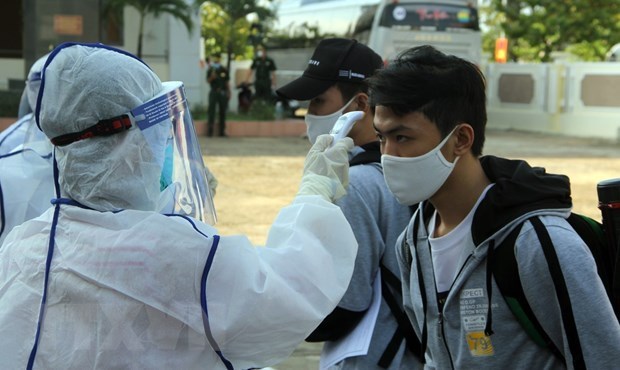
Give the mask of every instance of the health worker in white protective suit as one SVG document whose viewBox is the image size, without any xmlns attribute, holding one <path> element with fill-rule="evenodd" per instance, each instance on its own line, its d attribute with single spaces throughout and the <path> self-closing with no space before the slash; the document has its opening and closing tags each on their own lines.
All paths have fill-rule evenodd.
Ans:
<svg viewBox="0 0 620 370">
<path fill-rule="evenodd" d="M 0 133 L 0 245 L 12 229 L 25 221 L 40 215 L 51 206 L 50 200 L 54 197 L 54 185 L 52 153 L 53 147 L 48 138 L 38 129 L 33 114 L 29 113 Z M 29 72 L 26 82 L 25 94 L 29 105 L 35 107 L 41 80 L 41 71 L 48 56 L 47 54 L 34 63 Z"/>
<path fill-rule="evenodd" d="M 24 104 L 28 109 L 27 113 L 19 117 L 17 121 L 2 131 L 0 133 L 0 155 L 4 155 L 20 147 L 27 142 L 42 141 L 48 142 L 47 138 L 36 126 L 33 111 L 36 104 L 38 94 L 41 81 L 41 71 L 46 60 L 49 54 L 46 54 L 35 62 L 30 69 L 25 84 L 24 94 L 25 100 Z M 49 143 L 47 152 L 50 153 L 52 147 Z"/>
<path fill-rule="evenodd" d="M 351 277 L 357 246 L 352 230 L 334 200 L 344 195 L 348 176 L 347 152 L 353 145 L 349 138 L 331 145 L 331 136 L 322 136 L 308 153 L 298 194 L 291 205 L 282 209 L 270 230 L 266 247 L 256 247 L 244 236 L 220 236 L 215 228 L 202 221 L 214 221 L 209 190 L 204 177 L 202 159 L 181 83 L 163 83 L 146 64 L 126 52 L 99 44 L 62 44 L 52 52 L 43 70 L 41 90 L 36 110 L 37 123 L 54 144 L 59 192 L 48 212 L 13 229 L 0 249 L 0 358 L 2 367 L 52 369 L 64 368 L 211 369 L 244 369 L 270 366 L 286 358 L 339 302 Z M 155 211 L 164 204 L 167 214 Z"/>
<path fill-rule="evenodd" d="M 52 162 L 53 145 L 41 130 L 36 125 L 34 112 L 41 83 L 41 71 L 49 55 L 47 54 L 35 62 L 29 71 L 24 92 L 28 113 L 0 133 L 0 245 L 12 229 L 25 221 L 40 215 L 51 206 L 50 200 L 54 197 L 54 182 Z M 215 195 L 218 181 L 211 171 L 205 166 L 205 173 L 211 193 Z"/>
</svg>

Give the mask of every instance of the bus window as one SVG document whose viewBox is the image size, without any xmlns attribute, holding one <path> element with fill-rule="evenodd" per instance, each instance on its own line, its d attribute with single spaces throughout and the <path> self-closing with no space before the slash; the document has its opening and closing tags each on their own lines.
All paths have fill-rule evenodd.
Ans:
<svg viewBox="0 0 620 370">
<path fill-rule="evenodd" d="M 477 11 L 473 6 L 430 3 L 408 3 L 401 2 L 386 5 L 380 19 L 379 26 L 395 28 L 405 28 L 413 30 L 423 30 L 444 31 L 470 29 L 473 30 L 479 30 L 478 17 Z"/>
<path fill-rule="evenodd" d="M 362 13 L 356 22 L 353 34 L 353 38 L 362 43 L 367 44 L 372 28 L 375 16 L 379 4 L 366 6 L 362 8 Z"/>
</svg>

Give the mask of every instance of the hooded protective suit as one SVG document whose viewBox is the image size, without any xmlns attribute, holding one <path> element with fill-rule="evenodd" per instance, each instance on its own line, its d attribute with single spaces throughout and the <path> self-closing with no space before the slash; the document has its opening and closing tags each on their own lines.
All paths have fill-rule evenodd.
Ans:
<svg viewBox="0 0 620 370">
<path fill-rule="evenodd" d="M 20 149 L 21 146 L 29 142 L 40 141 L 47 141 L 47 137 L 38 129 L 33 129 L 35 122 L 33 111 L 36 103 L 41 81 L 41 71 L 49 55 L 48 53 L 35 62 L 29 70 L 23 95 L 25 97 L 24 104 L 28 112 L 20 116 L 18 120 L 0 133 L 0 155 L 4 155 L 16 149 Z M 51 144 L 48 151 L 51 152 Z"/>
<path fill-rule="evenodd" d="M 286 358 L 337 304 L 349 283 L 357 247 L 353 233 L 338 207 L 325 200 L 338 188 L 331 175 L 339 162 L 346 171 L 348 142 L 339 143 L 325 152 L 315 147 L 306 163 L 309 179 L 303 180 L 298 197 L 278 215 L 270 231 L 266 247 L 256 247 L 244 236 L 220 236 L 212 226 L 180 214 L 166 215 L 156 212 L 160 188 L 161 169 L 143 134 L 132 121 L 129 129 L 106 136 L 95 135 L 55 148 L 61 194 L 46 213 L 12 230 L 0 251 L 0 357 L 7 368 L 56 368 L 225 369 L 269 366 Z M 44 72 L 42 90 L 36 112 L 39 125 L 50 139 L 86 130 L 98 122 L 122 115 L 161 93 L 162 83 L 144 63 L 122 51 L 98 45 L 60 45 L 53 53 Z"/>
<path fill-rule="evenodd" d="M 575 320 L 587 367 L 593 369 L 615 369 L 620 353 L 620 327 L 598 274 L 590 251 L 565 219 L 571 211 L 570 187 L 566 176 L 546 174 L 543 169 L 531 167 L 522 161 L 486 156 L 481 158 L 481 164 L 487 176 L 493 184 L 474 211 L 471 235 L 473 248 L 462 252 L 463 262 L 445 298 L 440 297 L 437 293 L 427 229 L 428 216 L 423 202 L 397 244 L 398 255 L 404 286 L 405 309 L 422 341 L 427 341 L 427 366 L 439 369 L 553 369 L 564 368 L 563 364 L 549 349 L 541 347 L 532 340 L 511 311 L 491 274 L 490 251 L 499 246 L 512 230 L 536 214 L 545 225 L 554 245 L 569 293 Z M 529 221 L 524 224 L 516 240 L 515 254 L 524 293 L 536 317 L 569 364 L 572 360 L 552 279 L 538 238 Z"/>
</svg>

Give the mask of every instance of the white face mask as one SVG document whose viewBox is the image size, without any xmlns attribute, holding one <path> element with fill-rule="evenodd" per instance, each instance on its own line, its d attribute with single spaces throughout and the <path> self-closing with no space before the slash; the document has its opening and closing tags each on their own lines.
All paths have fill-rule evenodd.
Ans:
<svg viewBox="0 0 620 370">
<path fill-rule="evenodd" d="M 306 114 L 305 119 L 304 119 L 307 126 L 307 135 L 309 140 L 311 144 L 314 144 L 318 136 L 329 133 L 338 119 L 342 115 L 344 111 L 350 104 L 355 98 L 355 96 L 340 109 L 332 114 L 320 116 L 310 114 Z"/>
<path fill-rule="evenodd" d="M 413 205 L 430 198 L 440 189 L 452 171 L 459 157 L 457 157 L 453 163 L 448 162 L 441 152 L 441 149 L 452 135 L 458 126 L 433 149 L 427 153 L 423 155 L 415 157 L 398 157 L 384 154 L 381 158 L 385 180 L 388 187 L 400 204 L 407 205 Z"/>
</svg>

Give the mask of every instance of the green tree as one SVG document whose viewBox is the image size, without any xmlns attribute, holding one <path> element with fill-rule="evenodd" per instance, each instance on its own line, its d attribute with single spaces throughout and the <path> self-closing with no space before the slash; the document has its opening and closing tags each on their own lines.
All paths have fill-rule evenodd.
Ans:
<svg viewBox="0 0 620 370">
<path fill-rule="evenodd" d="M 489 57 L 490 61 L 494 60 L 495 40 L 504 35 L 502 30 L 501 25 L 505 20 L 504 14 L 496 11 L 489 2 L 488 0 L 480 4 L 479 12 L 481 16 L 481 25 L 484 23 L 482 38 L 482 49 Z M 509 46 L 509 52 L 511 51 Z"/>
<path fill-rule="evenodd" d="M 318 25 L 311 25 L 306 22 L 304 22 L 298 25 L 292 24 L 287 28 L 276 30 L 271 30 L 269 33 L 270 44 L 275 45 L 279 48 L 312 48 L 318 44 L 324 38 L 336 37 L 336 34 L 332 33 L 321 33 Z M 351 37 L 348 33 L 345 37 Z"/>
<path fill-rule="evenodd" d="M 202 21 L 201 34 L 205 41 L 205 51 L 207 55 L 215 53 L 225 53 L 227 56 L 227 67 L 230 71 L 230 63 L 236 55 L 245 55 L 247 50 L 249 36 L 258 29 L 255 25 L 254 29 L 248 17 L 254 13 L 263 25 L 268 23 L 274 16 L 273 12 L 270 8 L 260 5 L 258 0 L 212 0 L 205 2 L 201 0 L 196 0 L 194 4 L 201 9 L 201 17 Z"/>
<path fill-rule="evenodd" d="M 484 3 L 488 5 L 487 20 L 489 20 L 489 30 L 485 39 L 485 48 L 491 47 L 490 39 L 502 33 L 509 39 L 509 60 L 538 61 L 546 62 L 552 60 L 552 53 L 568 51 L 582 60 L 603 60 L 606 52 L 613 44 L 620 41 L 620 0 L 489 0 Z"/>
<path fill-rule="evenodd" d="M 137 52 L 137 57 L 142 58 L 142 50 L 145 18 L 148 14 L 158 18 L 161 14 L 166 13 L 171 15 L 182 22 L 190 33 L 193 28 L 192 15 L 192 7 L 184 0 L 104 0 L 104 14 L 108 14 L 111 12 L 121 12 L 127 6 L 135 8 L 139 14 L 138 22 L 139 26 Z"/>
</svg>

